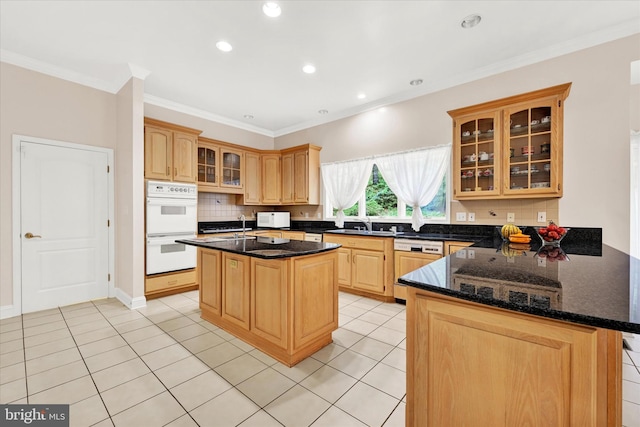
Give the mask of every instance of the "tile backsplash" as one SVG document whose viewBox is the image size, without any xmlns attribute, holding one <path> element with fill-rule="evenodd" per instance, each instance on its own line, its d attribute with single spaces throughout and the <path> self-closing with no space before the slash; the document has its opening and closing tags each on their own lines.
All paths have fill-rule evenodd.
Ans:
<svg viewBox="0 0 640 427">
<path fill-rule="evenodd" d="M 555 198 L 551 199 L 529 199 L 507 200 L 485 200 L 463 201 L 451 201 L 451 213 L 450 220 L 451 224 L 501 225 L 507 223 L 507 214 L 512 212 L 515 216 L 515 225 L 542 226 L 552 219 L 555 223 L 562 224 L 559 214 L 559 201 Z M 459 212 L 466 212 L 467 221 L 456 221 L 456 215 Z M 538 212 L 545 212 L 546 216 L 546 223 L 537 222 L 537 218 Z M 468 221 L 469 213 L 475 214 L 475 222 Z"/>
<path fill-rule="evenodd" d="M 237 204 L 237 196 L 233 194 L 214 193 L 198 192 L 198 221 L 202 222 L 209 221 L 227 221 L 236 220 L 240 215 L 244 214 L 247 219 L 256 219 L 256 212 L 271 211 L 290 211 L 292 220 L 309 220 L 314 219 L 319 221 L 322 217 L 322 206 L 309 205 L 291 206 L 246 206 Z"/>
</svg>

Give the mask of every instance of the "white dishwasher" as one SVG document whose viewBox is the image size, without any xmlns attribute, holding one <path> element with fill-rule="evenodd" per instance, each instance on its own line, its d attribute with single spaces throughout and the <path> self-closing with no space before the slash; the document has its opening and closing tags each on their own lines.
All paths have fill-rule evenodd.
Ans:
<svg viewBox="0 0 640 427">
<path fill-rule="evenodd" d="M 435 241 L 415 239 L 394 239 L 394 276 L 395 280 L 394 291 L 394 298 L 397 300 L 406 300 L 406 287 L 398 283 L 398 278 L 403 275 L 420 268 L 443 257 L 443 241 Z"/>
</svg>

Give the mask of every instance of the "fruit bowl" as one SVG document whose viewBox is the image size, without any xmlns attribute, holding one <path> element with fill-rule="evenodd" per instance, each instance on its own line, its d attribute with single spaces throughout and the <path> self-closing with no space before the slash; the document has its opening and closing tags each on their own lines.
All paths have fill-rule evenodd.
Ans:
<svg viewBox="0 0 640 427">
<path fill-rule="evenodd" d="M 559 246 L 561 241 L 566 235 L 571 228 L 560 227 L 552 222 L 547 226 L 545 227 L 535 227 L 536 232 L 541 240 L 543 246 Z"/>
</svg>

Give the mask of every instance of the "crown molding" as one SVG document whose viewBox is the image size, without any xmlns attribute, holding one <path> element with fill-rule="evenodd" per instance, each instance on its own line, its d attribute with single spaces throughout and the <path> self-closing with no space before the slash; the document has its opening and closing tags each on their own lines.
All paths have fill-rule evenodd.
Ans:
<svg viewBox="0 0 640 427">
<path fill-rule="evenodd" d="M 148 94 L 145 94 L 143 99 L 144 103 L 157 106 L 188 115 L 197 117 L 221 124 L 263 135 L 272 138 L 274 137 L 274 131 L 251 125 L 206 111 L 192 107 L 169 100 Z"/>
</svg>

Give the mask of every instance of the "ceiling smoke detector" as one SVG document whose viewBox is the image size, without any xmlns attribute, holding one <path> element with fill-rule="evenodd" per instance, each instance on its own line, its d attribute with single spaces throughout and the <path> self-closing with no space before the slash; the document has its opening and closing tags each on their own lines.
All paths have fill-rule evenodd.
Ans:
<svg viewBox="0 0 640 427">
<path fill-rule="evenodd" d="M 469 29 L 474 27 L 479 24 L 481 20 L 481 16 L 477 14 L 471 14 L 464 18 L 461 23 L 462 28 Z"/>
<path fill-rule="evenodd" d="M 314 65 L 310 64 L 305 64 L 302 69 L 304 73 L 311 74 L 315 73 L 316 72 L 316 68 Z"/>
<path fill-rule="evenodd" d="M 268 16 L 273 18 L 277 17 L 281 15 L 281 9 L 279 5 L 277 3 L 273 2 L 265 2 L 262 8 L 264 14 Z"/>
</svg>

